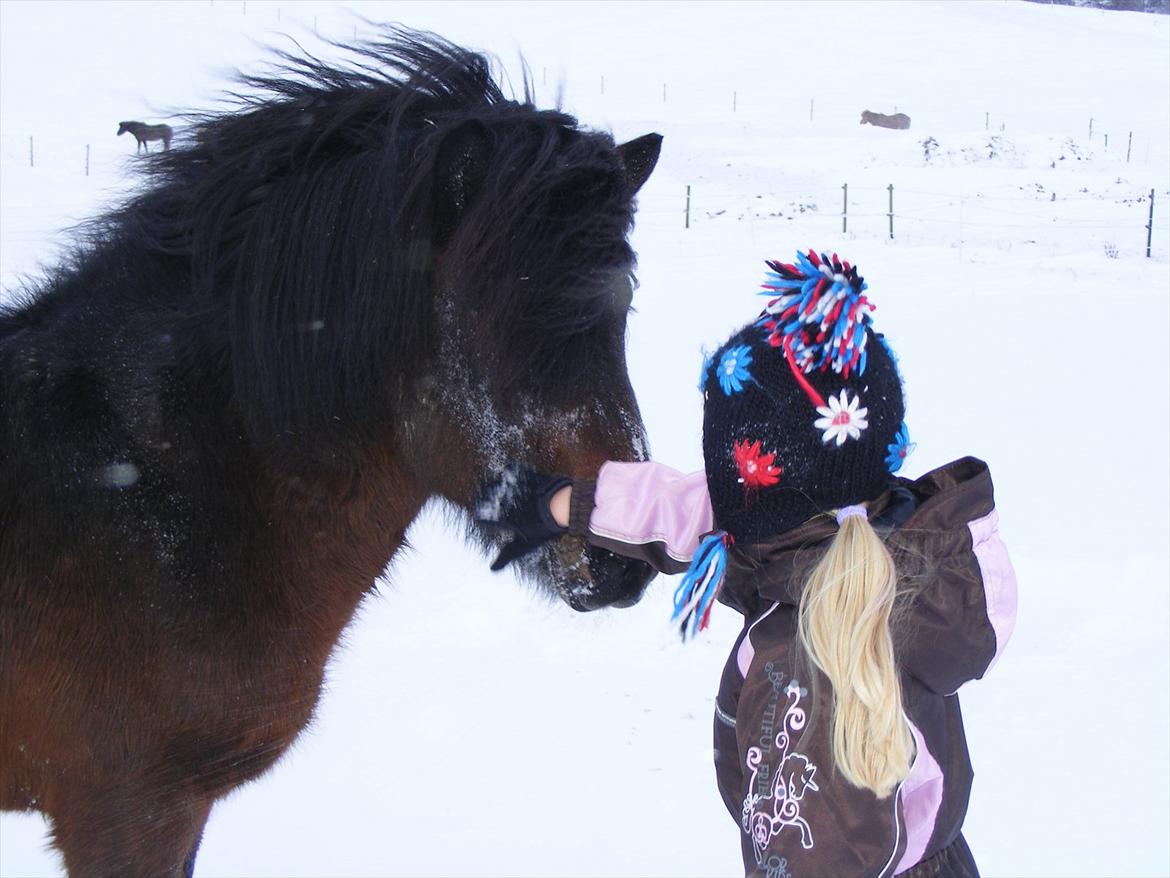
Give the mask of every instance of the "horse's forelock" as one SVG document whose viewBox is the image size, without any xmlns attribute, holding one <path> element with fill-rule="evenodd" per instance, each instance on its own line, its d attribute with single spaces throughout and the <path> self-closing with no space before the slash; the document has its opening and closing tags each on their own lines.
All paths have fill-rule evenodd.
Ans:
<svg viewBox="0 0 1170 878">
<path fill-rule="evenodd" d="M 615 316 L 623 317 L 628 301 L 614 296 L 616 286 L 630 283 L 635 259 L 626 239 L 633 219 L 632 199 L 624 186 L 624 172 L 612 141 L 607 135 L 578 131 L 566 124 L 565 117 L 533 115 L 502 124 L 493 141 L 486 178 L 471 200 L 447 256 L 466 300 L 475 307 L 502 351 L 511 351 L 521 359 L 512 371 L 524 374 L 534 368 L 557 371 L 557 362 L 587 341 L 590 330 L 609 327 Z M 466 273 L 475 266 L 478 278 Z"/>
<path fill-rule="evenodd" d="M 632 220 L 632 201 L 621 160 L 609 135 L 578 130 L 573 118 L 518 105 L 509 112 L 446 129 L 436 120 L 433 180 L 439 205 L 457 198 L 455 229 L 444 240 L 438 291 L 443 307 L 436 372 L 442 376 L 444 405 L 467 427 L 486 467 L 519 457 L 550 466 L 567 466 L 583 473 L 607 457 L 637 456 L 643 439 L 641 421 L 624 366 L 625 319 L 633 286 L 634 256 L 626 239 Z"/>
</svg>

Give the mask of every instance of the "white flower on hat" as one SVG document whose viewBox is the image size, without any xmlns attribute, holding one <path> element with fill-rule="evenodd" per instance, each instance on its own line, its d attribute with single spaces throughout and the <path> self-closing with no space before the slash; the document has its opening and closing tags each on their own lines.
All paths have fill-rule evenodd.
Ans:
<svg viewBox="0 0 1170 878">
<path fill-rule="evenodd" d="M 835 439 L 838 446 L 842 445 L 848 437 L 857 439 L 868 425 L 866 418 L 868 408 L 858 408 L 859 396 L 849 399 L 846 390 L 842 390 L 839 397 L 829 396 L 827 406 L 817 406 L 817 412 L 823 416 L 815 422 L 815 427 L 824 431 L 822 442 L 827 443 Z"/>
</svg>

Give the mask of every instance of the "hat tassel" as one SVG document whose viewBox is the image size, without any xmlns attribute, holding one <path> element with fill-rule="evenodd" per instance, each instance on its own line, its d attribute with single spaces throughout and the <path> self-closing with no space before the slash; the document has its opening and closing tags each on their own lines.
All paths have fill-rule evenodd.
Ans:
<svg viewBox="0 0 1170 878">
<path fill-rule="evenodd" d="M 707 628 L 715 597 L 723 581 L 727 560 L 727 547 L 732 541 L 731 535 L 721 531 L 709 535 L 703 539 L 674 595 L 674 611 L 671 619 L 680 623 L 680 635 L 684 641 Z"/>
</svg>

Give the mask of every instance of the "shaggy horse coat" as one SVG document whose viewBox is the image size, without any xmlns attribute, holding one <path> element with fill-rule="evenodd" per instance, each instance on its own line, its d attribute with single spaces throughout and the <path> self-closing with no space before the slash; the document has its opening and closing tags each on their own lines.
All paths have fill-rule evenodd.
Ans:
<svg viewBox="0 0 1170 878">
<path fill-rule="evenodd" d="M 192 118 L 186 143 L 144 161 L 150 184 L 127 204 L 89 225 L 72 256 L 0 313 L 0 807 L 44 811 L 72 875 L 188 875 L 213 802 L 272 766 L 310 720 L 331 650 L 425 503 L 436 500 L 466 512 L 480 482 L 512 459 L 576 476 L 592 475 L 603 460 L 645 458 L 643 428 L 624 363 L 625 323 L 633 288 L 634 256 L 628 244 L 636 192 L 654 168 L 662 138 L 650 134 L 620 146 L 562 113 L 503 95 L 485 59 L 430 35 L 387 29 L 343 67 L 285 54 L 273 74 L 242 78 L 249 96 L 229 111 Z M 525 561 L 526 573 L 579 610 L 636 602 L 651 575 L 650 569 L 565 536 Z"/>
</svg>

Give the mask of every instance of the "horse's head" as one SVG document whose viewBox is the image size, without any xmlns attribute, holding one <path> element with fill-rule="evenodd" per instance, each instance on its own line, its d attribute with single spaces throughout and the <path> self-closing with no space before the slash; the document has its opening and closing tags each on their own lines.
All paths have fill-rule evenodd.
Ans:
<svg viewBox="0 0 1170 878">
<path fill-rule="evenodd" d="M 150 172 L 163 178 L 148 204 L 153 221 L 134 227 L 160 237 L 159 248 L 191 250 L 196 289 L 226 305 L 234 396 L 245 432 L 255 441 L 338 467 L 353 449 L 374 449 L 416 497 L 440 497 L 469 512 L 478 485 L 512 460 L 575 477 L 592 477 L 605 459 L 636 460 L 646 457 L 643 426 L 626 370 L 624 344 L 636 260 L 628 242 L 637 192 L 657 162 L 661 138 L 653 133 L 619 146 L 606 134 L 579 129 L 574 118 L 504 96 L 484 58 L 429 35 L 387 28 L 383 39 L 353 48 L 362 63 L 346 68 L 283 55 L 288 65 L 273 76 L 244 78 L 259 94 L 240 111 L 194 124 L 189 142 L 152 162 Z M 565 537 L 527 561 L 526 571 L 580 610 L 636 601 L 651 576 L 650 568 Z M 360 479 L 371 484 L 369 458 L 357 457 Z"/>
<path fill-rule="evenodd" d="M 865 110 L 867 111 L 862 111 L 860 120 L 859 124 L 873 124 L 874 119 L 874 115 L 871 111 Z"/>
<path fill-rule="evenodd" d="M 128 126 L 134 123 L 124 121 L 119 123 L 119 127 L 117 133 L 118 137 L 123 134 L 130 130 Z"/>
<path fill-rule="evenodd" d="M 394 39 L 369 53 L 380 62 L 409 75 L 386 126 L 372 125 L 352 107 L 348 117 L 364 122 L 360 131 L 381 133 L 378 173 L 361 180 L 362 193 L 335 199 L 352 227 L 370 243 L 351 276 L 365 280 L 370 294 L 384 293 L 384 312 L 362 305 L 360 326 L 349 320 L 348 355 L 366 345 L 396 369 L 378 382 L 394 390 L 400 458 L 414 482 L 470 513 L 479 485 L 512 461 L 575 477 L 594 477 L 604 460 L 643 460 L 647 455 L 643 424 L 627 373 L 625 357 L 626 321 L 633 297 L 635 256 L 627 240 L 633 221 L 635 196 L 657 163 L 662 137 L 652 133 L 618 146 L 608 134 L 580 129 L 573 116 L 536 109 L 527 93 L 523 103 L 505 96 L 492 77 L 487 59 L 432 37 L 395 31 Z M 580 610 L 636 603 L 653 574 L 649 567 L 564 536 L 524 559 L 520 570 Z M 397 206 L 391 215 L 378 210 L 385 203 Z"/>
<path fill-rule="evenodd" d="M 435 232 L 440 256 L 436 278 L 437 351 L 429 369 L 413 385 L 423 412 L 437 415 L 447 436 L 457 433 L 469 467 L 443 472 L 443 495 L 466 508 L 478 479 L 497 473 L 509 461 L 523 461 L 542 471 L 592 478 L 605 460 L 641 460 L 647 456 L 642 422 L 627 374 L 625 356 L 626 320 L 633 297 L 635 257 L 627 242 L 635 195 L 657 162 L 662 137 L 653 133 L 617 146 L 607 135 L 579 130 L 574 121 L 560 114 L 515 110 L 509 115 L 447 125 L 435 135 Z M 564 537 L 522 562 L 523 572 L 548 585 L 575 610 L 636 603 L 653 573 L 647 565 L 589 546 L 579 538 Z"/>
</svg>

